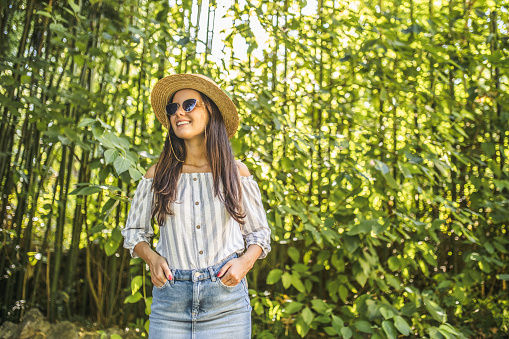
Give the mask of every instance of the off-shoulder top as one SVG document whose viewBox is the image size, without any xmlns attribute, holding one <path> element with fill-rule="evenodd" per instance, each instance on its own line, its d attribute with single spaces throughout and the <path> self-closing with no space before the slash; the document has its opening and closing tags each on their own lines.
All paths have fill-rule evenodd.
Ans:
<svg viewBox="0 0 509 339">
<path fill-rule="evenodd" d="M 214 194 L 213 185 L 213 175 L 210 171 L 200 173 L 181 173 L 178 182 L 177 191 L 177 200 L 171 205 L 175 215 L 167 217 L 164 225 L 160 227 L 160 235 L 155 250 L 162 256 L 166 258 L 170 268 L 181 269 L 195 269 L 204 268 L 215 265 L 234 252 L 241 255 L 246 248 L 253 244 L 257 244 L 262 248 L 262 252 L 258 259 L 264 259 L 271 249 L 270 244 L 271 231 L 267 221 L 266 212 L 263 207 L 261 193 L 258 185 L 251 174 L 249 177 L 241 176 L 241 180 L 243 196 L 243 208 L 246 214 L 245 223 L 241 229 L 239 223 L 231 217 L 224 205 Z M 128 214 L 125 226 L 121 232 L 124 237 L 123 247 L 130 250 L 131 257 L 138 258 L 133 248 L 141 241 L 146 241 L 149 245 L 154 233 L 151 223 L 151 214 L 153 206 L 154 196 L 152 189 L 153 178 L 147 178 L 143 176 L 136 189 Z"/>
</svg>

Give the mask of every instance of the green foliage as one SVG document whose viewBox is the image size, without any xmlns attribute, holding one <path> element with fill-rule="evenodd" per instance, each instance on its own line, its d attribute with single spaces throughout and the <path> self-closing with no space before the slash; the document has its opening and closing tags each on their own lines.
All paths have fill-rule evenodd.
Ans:
<svg viewBox="0 0 509 339">
<path fill-rule="evenodd" d="M 124 303 L 135 303 L 142 299 L 143 297 L 141 293 L 139 292 L 137 292 L 132 295 L 127 296 L 124 301 Z"/>
<path fill-rule="evenodd" d="M 119 7 L 117 1 L 64 2 L 57 7 L 32 1 L 7 7 L 0 51 L 1 161 L 3 240 L 0 246 L 6 258 L 1 267 L 7 285 L 0 303 L 2 318 L 14 317 L 20 299 L 41 305 L 60 303 L 57 309 L 70 313 L 93 304 L 95 321 L 127 321 L 141 332 L 148 329 L 151 302 L 146 265 L 141 259 L 128 260 L 120 234 L 136 184 L 160 153 L 166 134 L 150 110 L 150 89 L 158 78 L 178 72 L 195 72 L 209 75 L 228 91 L 239 110 L 241 126 L 231 142 L 235 156 L 247 164 L 260 186 L 273 238 L 271 254 L 256 263 L 248 276 L 253 314 L 253 333 L 259 338 L 362 338 L 428 337 L 432 338 L 501 337 L 509 333 L 507 203 L 509 188 L 508 170 L 507 29 L 508 15 L 506 3 L 489 1 L 436 3 L 427 1 L 397 2 L 318 2 L 311 12 L 304 2 L 234 2 L 224 16 L 234 20 L 224 39 L 226 57 L 210 58 L 210 41 L 200 42 L 192 24 L 195 7 L 189 0 L 171 8 L 165 3 L 128 0 Z M 47 294 L 43 271 L 56 272 L 54 294 L 67 296 L 64 301 Z M 249 58 L 244 58 L 233 44 L 239 38 L 246 42 Z M 259 26 L 270 36 L 265 47 L 254 27 Z M 62 265 L 83 259 L 83 265 Z"/>
</svg>

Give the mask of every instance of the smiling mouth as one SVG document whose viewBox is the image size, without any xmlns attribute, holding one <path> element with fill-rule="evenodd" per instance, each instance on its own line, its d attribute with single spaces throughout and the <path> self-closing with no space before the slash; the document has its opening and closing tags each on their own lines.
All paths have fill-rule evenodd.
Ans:
<svg viewBox="0 0 509 339">
<path fill-rule="evenodd" d="M 190 124 L 192 123 L 190 122 L 186 123 L 185 123 L 178 125 L 177 124 L 177 128 L 178 128 L 189 125 Z"/>
</svg>

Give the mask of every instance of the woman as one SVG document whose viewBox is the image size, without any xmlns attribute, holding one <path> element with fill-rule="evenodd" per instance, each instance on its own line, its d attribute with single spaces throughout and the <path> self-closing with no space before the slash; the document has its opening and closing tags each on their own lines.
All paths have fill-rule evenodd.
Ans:
<svg viewBox="0 0 509 339">
<path fill-rule="evenodd" d="M 176 74 L 158 80 L 151 93 L 151 104 L 157 118 L 169 130 L 159 161 L 148 170 L 136 189 L 122 234 L 125 238 L 124 247 L 129 249 L 133 258 L 140 257 L 149 265 L 153 285 L 149 332 L 149 338 L 251 338 L 251 309 L 246 276 L 256 260 L 265 258 L 270 249 L 270 231 L 261 199 L 259 187 L 247 167 L 239 161 L 235 161 L 229 140 L 235 134 L 239 124 L 239 118 L 235 105 L 213 80 L 200 74 Z M 150 221 L 156 215 L 160 231 L 160 237 L 154 253 L 149 244 L 154 233 Z"/>
</svg>

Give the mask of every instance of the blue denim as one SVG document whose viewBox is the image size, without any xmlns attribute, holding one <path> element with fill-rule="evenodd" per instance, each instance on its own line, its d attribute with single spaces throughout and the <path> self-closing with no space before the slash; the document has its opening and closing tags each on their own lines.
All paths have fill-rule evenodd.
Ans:
<svg viewBox="0 0 509 339">
<path fill-rule="evenodd" d="M 228 286 L 221 282 L 217 274 L 223 265 L 230 260 L 239 256 L 235 252 L 219 263 L 211 267 L 190 270 L 170 269 L 174 279 L 165 282 L 164 286 L 158 287 L 154 286 L 152 292 L 153 299 L 151 309 L 148 339 L 161 339 L 165 338 L 180 339 L 217 338 L 226 339 L 230 338 L 235 339 L 251 338 L 251 308 L 246 278 L 244 277 L 236 286 Z"/>
</svg>

